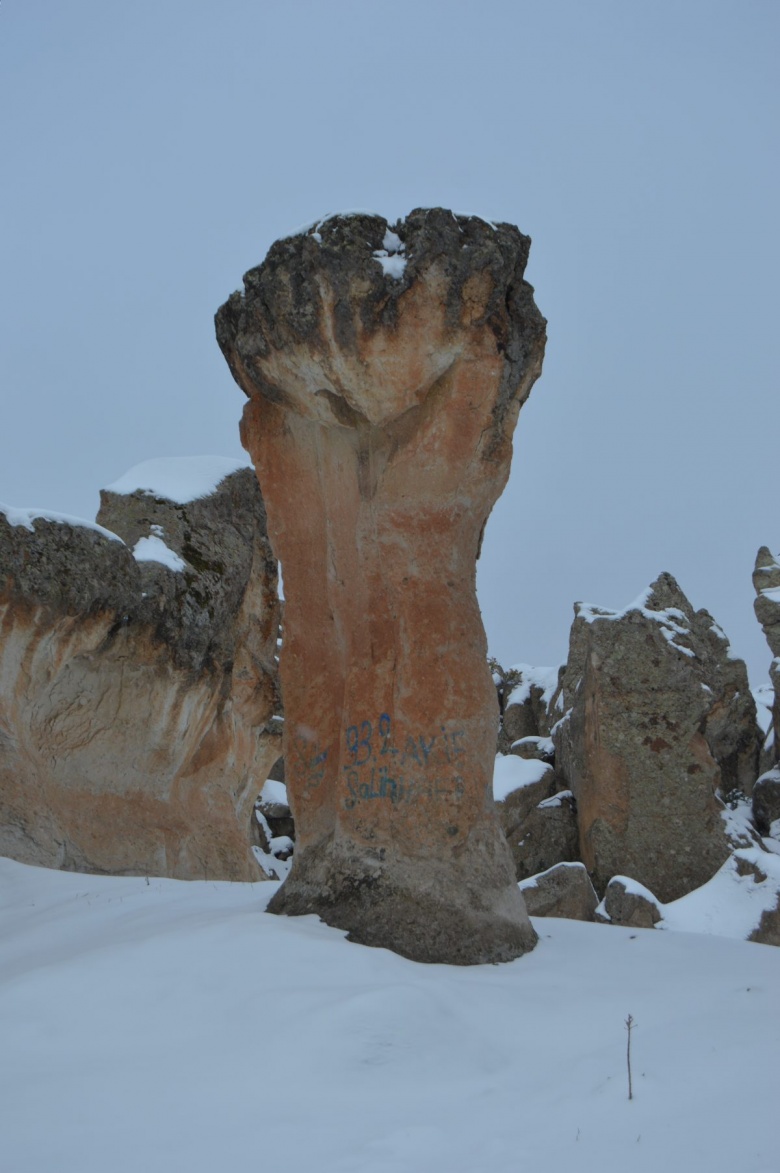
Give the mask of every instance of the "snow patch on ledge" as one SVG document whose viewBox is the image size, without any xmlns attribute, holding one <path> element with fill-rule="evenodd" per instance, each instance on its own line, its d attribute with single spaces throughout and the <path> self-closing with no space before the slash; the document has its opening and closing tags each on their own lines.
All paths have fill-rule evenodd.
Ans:
<svg viewBox="0 0 780 1173">
<path fill-rule="evenodd" d="M 251 466 L 248 460 L 213 455 L 159 458 L 141 462 L 133 467 L 116 481 L 106 487 L 106 491 L 121 495 L 129 495 L 138 491 L 149 496 L 166 499 L 178 504 L 184 504 L 212 495 L 225 478 L 238 470 Z"/>
<path fill-rule="evenodd" d="M 124 544 L 121 538 L 116 534 L 92 521 L 71 515 L 45 510 L 29 508 L 16 508 L 0 503 L 0 514 L 4 515 L 9 525 L 13 527 L 22 527 L 31 532 L 35 532 L 34 522 L 38 520 L 92 530 L 100 534 L 107 539 Z"/>
<path fill-rule="evenodd" d="M 143 537 L 138 540 L 132 551 L 135 561 L 139 563 L 152 562 L 161 564 L 173 571 L 179 573 L 187 568 L 186 562 L 174 551 L 167 546 L 160 536 L 153 534 L 151 536 Z"/>
<path fill-rule="evenodd" d="M 388 228 L 383 239 L 383 248 L 373 252 L 373 257 L 382 267 L 384 275 L 397 280 L 403 276 L 406 265 L 406 258 L 402 255 L 405 251 L 405 245 L 398 235 Z"/>
</svg>

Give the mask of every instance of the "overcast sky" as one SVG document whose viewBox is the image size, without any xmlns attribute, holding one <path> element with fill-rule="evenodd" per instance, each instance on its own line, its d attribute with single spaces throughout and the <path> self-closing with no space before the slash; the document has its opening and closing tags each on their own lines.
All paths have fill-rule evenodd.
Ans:
<svg viewBox="0 0 780 1173">
<path fill-rule="evenodd" d="M 778 344 L 780 4 L 775 0 L 392 0 L 132 0 L 6 0 L 0 6 L 1 291 L 0 322 L 0 500 L 94 517 L 98 489 L 144 458 L 210 452 L 240 456 L 237 423 L 244 402 L 214 342 L 213 313 L 275 238 L 330 211 L 360 206 L 394 218 L 418 206 L 441 205 L 515 223 L 534 239 L 528 274 L 550 326 L 545 370 L 519 418 L 512 476 L 488 526 L 477 580 L 492 653 L 503 662 L 555 663 L 565 659 L 574 599 L 621 608 L 662 570 L 673 572 L 695 606 L 710 609 L 761 684 L 771 657 L 752 612 L 751 570 L 758 545 L 780 549 Z"/>
</svg>

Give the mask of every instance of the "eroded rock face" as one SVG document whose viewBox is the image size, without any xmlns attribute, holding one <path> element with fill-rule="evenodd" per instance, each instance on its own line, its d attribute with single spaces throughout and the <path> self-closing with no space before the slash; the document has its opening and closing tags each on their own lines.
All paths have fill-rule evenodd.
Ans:
<svg viewBox="0 0 780 1173">
<path fill-rule="evenodd" d="M 768 739 L 768 756 L 774 761 L 780 761 L 780 560 L 772 554 L 767 547 L 762 547 L 758 553 L 753 574 L 753 583 L 757 596 L 754 602 L 756 616 L 763 630 L 773 656 L 773 660 L 770 669 L 770 677 L 774 690 L 773 723 L 772 735 Z"/>
<path fill-rule="evenodd" d="M 419 960 L 470 963 L 508 959 L 528 950 L 535 941 L 493 807 L 490 786 L 496 734 L 496 702 L 475 590 L 475 564 L 485 520 L 507 479 L 516 417 L 541 369 L 545 325 L 523 276 L 530 242 L 516 228 L 437 210 L 418 210 L 391 228 L 382 217 L 358 215 L 331 218 L 305 233 L 278 242 L 217 315 L 217 338 L 234 376 L 249 397 L 241 432 L 262 486 L 273 549 L 283 564 L 286 602 L 281 674 L 285 708 L 285 775 L 298 833 L 293 869 L 270 907 L 288 914 L 316 913 L 360 942 L 385 946 Z"/>
<path fill-rule="evenodd" d="M 0 852 L 27 863 L 93 872 L 239 880 L 262 877 L 249 847 L 253 802 L 280 750 L 275 656 L 277 631 L 276 567 L 266 535 L 262 500 L 252 471 L 227 462 L 228 475 L 203 499 L 177 503 L 148 490 L 102 494 L 100 520 L 114 531 L 12 511 L 0 512 Z"/>
<path fill-rule="evenodd" d="M 664 902 L 674 900 L 707 881 L 727 858 L 730 849 L 716 792 L 750 791 L 756 778 L 760 737 L 744 664 L 730 657 L 727 641 L 706 610 L 695 613 L 674 579 L 665 573 L 624 613 L 576 604 L 568 665 L 561 684 L 564 716 L 554 730 L 557 774 L 571 788 L 577 801 L 581 856 L 601 893 L 612 875 L 626 874 L 650 888 Z"/>
</svg>

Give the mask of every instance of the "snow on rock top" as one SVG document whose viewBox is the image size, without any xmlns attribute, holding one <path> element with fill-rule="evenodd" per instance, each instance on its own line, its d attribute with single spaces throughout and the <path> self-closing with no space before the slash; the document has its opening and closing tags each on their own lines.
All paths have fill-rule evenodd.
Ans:
<svg viewBox="0 0 780 1173">
<path fill-rule="evenodd" d="M 121 495 L 129 495 L 136 492 L 182 504 L 210 496 L 227 476 L 250 465 L 247 460 L 213 455 L 159 458 L 138 463 L 116 481 L 106 487 L 107 491 Z"/>
<path fill-rule="evenodd" d="M 545 667 L 535 666 L 524 663 L 519 663 L 511 666 L 509 671 L 519 673 L 522 681 L 510 692 L 506 705 L 523 704 L 529 699 L 531 688 L 536 687 L 542 691 L 544 705 L 549 706 L 558 684 L 559 674 L 559 666 Z"/>
<path fill-rule="evenodd" d="M 133 557 L 137 563 L 150 562 L 160 563 L 175 572 L 181 572 L 185 570 L 187 565 L 183 559 L 165 544 L 160 536 L 153 534 L 151 536 L 143 537 L 139 539 L 133 549 Z"/>
<path fill-rule="evenodd" d="M 495 761 L 493 781 L 493 795 L 496 802 L 504 801 L 509 795 L 515 791 L 539 782 L 552 768 L 544 762 L 534 759 L 526 759 L 513 755 L 498 755 Z"/>
<path fill-rule="evenodd" d="M 476 213 L 459 211 L 454 210 L 452 214 L 454 218 L 469 219 L 474 219 L 479 220 L 488 225 L 493 231 L 497 231 L 497 225 L 498 221 L 486 218 Z"/>
<path fill-rule="evenodd" d="M 678 608 L 653 609 L 647 605 L 653 596 L 653 585 L 644 590 L 635 600 L 624 609 L 615 611 L 589 604 L 579 602 L 575 604 L 575 614 L 588 623 L 621 620 L 632 612 L 638 612 L 645 618 L 659 624 L 663 636 L 671 646 L 688 657 L 695 658 L 696 654 L 691 648 L 677 642 L 675 637 L 691 637 L 690 622 L 684 612 Z M 713 624 L 711 630 L 728 645 L 728 640 L 720 628 Z"/>
<path fill-rule="evenodd" d="M 289 806 L 289 803 L 286 786 L 283 782 L 272 779 L 267 779 L 263 786 L 260 796 L 260 801 L 264 803 L 271 803 Z"/>
<path fill-rule="evenodd" d="M 92 530 L 111 540 L 124 544 L 118 535 L 92 521 L 74 516 L 46 510 L 30 508 L 17 508 L 5 505 L 0 502 L 0 514 L 4 515 L 9 525 L 13 527 L 22 527 L 33 533 L 35 529 L 34 522 L 38 520 Z"/>
<path fill-rule="evenodd" d="M 336 218 L 345 218 L 355 216 L 368 216 L 383 219 L 387 219 L 382 214 L 372 210 L 364 209 L 352 209 L 344 211 L 331 212 L 320 218 L 302 225 L 290 232 L 284 234 L 277 239 L 284 240 L 297 236 L 311 234 L 318 237 L 320 227 L 327 222 Z"/>
<path fill-rule="evenodd" d="M 406 265 L 406 258 L 402 255 L 405 251 L 405 245 L 398 235 L 388 228 L 385 233 L 383 241 L 383 249 L 372 252 L 374 259 L 381 265 L 384 275 L 396 280 L 402 278 Z"/>
</svg>

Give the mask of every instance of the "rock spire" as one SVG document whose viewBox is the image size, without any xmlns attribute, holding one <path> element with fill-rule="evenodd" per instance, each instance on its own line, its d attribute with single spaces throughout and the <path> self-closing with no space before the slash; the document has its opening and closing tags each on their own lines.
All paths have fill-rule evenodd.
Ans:
<svg viewBox="0 0 780 1173">
<path fill-rule="evenodd" d="M 385 947 L 418 960 L 466 964 L 511 959 L 536 943 L 493 807 L 490 787 L 498 716 L 475 589 L 475 562 L 486 520 L 508 477 L 516 417 L 541 369 L 546 327 L 523 276 L 531 241 L 512 226 L 434 209 L 417 210 L 391 227 L 383 217 L 365 214 L 334 216 L 278 243 L 216 315 L 217 337 L 231 371 L 248 397 L 241 436 L 255 463 L 267 510 L 270 540 L 285 573 L 285 637 L 280 667 L 285 710 L 286 779 L 298 833 L 292 871 L 272 903 L 273 912 L 317 915 L 361 942 Z"/>
</svg>

